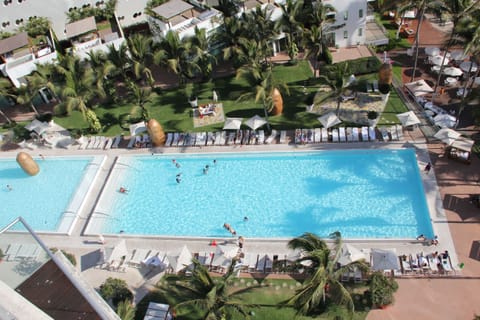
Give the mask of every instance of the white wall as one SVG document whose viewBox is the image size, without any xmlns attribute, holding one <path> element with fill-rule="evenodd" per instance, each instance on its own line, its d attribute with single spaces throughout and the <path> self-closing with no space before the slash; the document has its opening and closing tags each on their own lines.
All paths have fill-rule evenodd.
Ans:
<svg viewBox="0 0 480 320">
<path fill-rule="evenodd" d="M 364 44 L 365 42 L 367 7 L 367 0 L 328 0 L 322 1 L 326 4 L 331 4 L 336 10 L 336 20 L 335 25 L 340 25 L 345 23 L 345 26 L 335 31 L 335 36 L 336 44 L 340 47 L 345 47 L 354 46 L 358 44 Z M 359 11 L 363 10 L 363 17 L 359 18 Z M 344 38 L 344 32 L 347 31 L 347 39 Z M 348 16 L 345 21 L 345 12 L 348 12 Z M 360 28 L 362 32 L 361 37 L 359 33 Z"/>
</svg>

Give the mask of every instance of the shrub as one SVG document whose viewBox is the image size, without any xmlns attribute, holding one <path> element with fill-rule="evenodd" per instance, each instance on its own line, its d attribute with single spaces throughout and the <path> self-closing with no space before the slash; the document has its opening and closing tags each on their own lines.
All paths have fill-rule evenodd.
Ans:
<svg viewBox="0 0 480 320">
<path fill-rule="evenodd" d="M 76 266 L 77 264 L 76 260 L 75 255 L 67 252 L 63 250 L 61 250 L 62 254 L 68 259 L 73 266 Z M 53 247 L 55 248 L 50 248 L 50 250 L 53 254 L 54 253 L 58 251 L 58 248 L 57 248 Z"/>
<path fill-rule="evenodd" d="M 369 291 L 370 291 L 371 297 L 372 306 L 380 307 L 392 304 L 394 302 L 394 298 L 393 294 L 398 290 L 398 285 L 394 278 L 387 277 L 382 272 L 376 272 L 372 274 Z"/>
<path fill-rule="evenodd" d="M 378 112 L 374 111 L 369 111 L 367 114 L 367 118 L 370 120 L 375 120 L 378 116 Z"/>
<path fill-rule="evenodd" d="M 110 301 L 115 307 L 121 302 L 126 300 L 133 301 L 133 296 L 132 292 L 128 288 L 127 284 L 123 279 L 113 278 L 109 277 L 100 287 L 99 290 L 100 294 L 106 301 Z"/>
<path fill-rule="evenodd" d="M 380 82 L 378 88 L 381 93 L 384 94 L 388 94 L 390 91 L 390 85 L 388 84 L 380 84 Z"/>
</svg>

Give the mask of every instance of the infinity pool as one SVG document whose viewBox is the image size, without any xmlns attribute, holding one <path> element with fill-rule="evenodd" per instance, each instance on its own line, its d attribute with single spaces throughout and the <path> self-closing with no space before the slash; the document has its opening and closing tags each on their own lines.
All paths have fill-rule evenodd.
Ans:
<svg viewBox="0 0 480 320">
<path fill-rule="evenodd" d="M 222 226 L 228 222 L 240 235 L 257 238 L 286 238 L 298 236 L 307 230 L 324 237 L 338 229 L 345 238 L 415 238 L 419 233 L 432 238 L 433 232 L 414 151 L 409 149 L 397 150 L 364 150 L 274 153 L 130 156 L 119 157 L 101 196 L 87 230 L 88 233 L 119 233 L 151 235 L 217 237 L 224 237 L 230 235 Z M 126 194 L 118 192 L 120 186 L 129 190 Z M 206 165 L 210 166 L 207 173 L 202 172 Z M 175 182 L 178 174 L 181 179 L 180 183 Z"/>
<path fill-rule="evenodd" d="M 0 225 L 5 226 L 19 216 L 22 216 L 35 231 L 40 231 L 69 233 L 77 216 L 78 212 L 98 170 L 102 158 L 93 157 L 49 157 L 45 159 L 35 158 L 41 170 L 36 176 L 30 176 L 25 173 L 14 159 L 0 159 Z M 11 186 L 12 190 L 7 189 L 7 185 Z"/>
</svg>

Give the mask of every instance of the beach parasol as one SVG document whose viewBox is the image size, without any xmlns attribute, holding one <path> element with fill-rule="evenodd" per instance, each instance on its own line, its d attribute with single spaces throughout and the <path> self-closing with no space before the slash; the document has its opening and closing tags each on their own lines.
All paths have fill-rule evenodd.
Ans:
<svg viewBox="0 0 480 320">
<path fill-rule="evenodd" d="M 371 264 L 372 270 L 376 271 L 391 270 L 400 270 L 399 262 L 399 258 L 397 256 L 395 251 L 389 250 L 376 249 L 372 249 L 371 254 Z"/>
<path fill-rule="evenodd" d="M 425 53 L 430 56 L 435 56 L 439 55 L 440 51 L 440 49 L 436 47 L 428 47 L 426 48 L 425 49 Z"/>
<path fill-rule="evenodd" d="M 420 123 L 420 121 L 413 111 L 409 111 L 404 113 L 398 114 L 396 115 L 404 127 L 415 125 Z"/>
<path fill-rule="evenodd" d="M 459 50 L 455 50 L 450 53 L 450 57 L 452 60 L 459 61 L 463 60 L 468 56 L 463 52 L 465 51 Z"/>
<path fill-rule="evenodd" d="M 462 135 L 460 133 L 448 128 L 442 128 L 436 133 L 435 133 L 434 137 L 440 140 L 445 143 L 445 144 L 450 145 Z"/>
<path fill-rule="evenodd" d="M 239 130 L 241 126 L 242 120 L 242 118 L 226 118 L 223 129 L 226 130 Z"/>
<path fill-rule="evenodd" d="M 457 77 L 462 75 L 463 73 L 464 72 L 460 69 L 455 67 L 447 67 L 443 69 L 442 73 L 448 76 Z"/>
<path fill-rule="evenodd" d="M 341 123 L 341 121 L 335 113 L 331 112 L 328 113 L 318 118 L 317 118 L 321 123 L 324 127 L 324 128 L 328 128 L 340 123 Z"/>
<path fill-rule="evenodd" d="M 449 59 L 443 56 L 437 55 L 429 57 L 429 60 L 432 64 L 440 66 L 443 64 L 443 65 L 447 65 L 449 63 Z"/>
<path fill-rule="evenodd" d="M 341 265 L 346 265 L 352 262 L 357 261 L 362 259 L 366 259 L 366 257 L 364 253 L 357 248 L 353 246 L 350 244 L 346 244 L 344 243 L 341 248 L 341 253 L 339 258 L 338 261 Z"/>
<path fill-rule="evenodd" d="M 257 115 L 254 116 L 245 121 L 245 124 L 251 128 L 251 129 L 255 130 L 267 123 L 267 121 L 263 118 Z"/>
<path fill-rule="evenodd" d="M 457 118 L 453 116 L 448 114 L 438 114 L 433 118 L 435 125 L 436 125 L 442 128 L 451 128 L 455 126 Z"/>
</svg>

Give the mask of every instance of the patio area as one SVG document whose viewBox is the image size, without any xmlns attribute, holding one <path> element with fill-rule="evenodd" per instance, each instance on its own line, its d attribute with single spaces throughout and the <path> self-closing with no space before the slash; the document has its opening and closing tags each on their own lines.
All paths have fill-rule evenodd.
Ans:
<svg viewBox="0 0 480 320">
<path fill-rule="evenodd" d="M 225 121 L 224 112 L 222 103 L 217 103 L 215 104 L 201 105 L 197 108 L 192 108 L 193 123 L 195 128 L 201 127 L 223 122 Z"/>
</svg>

